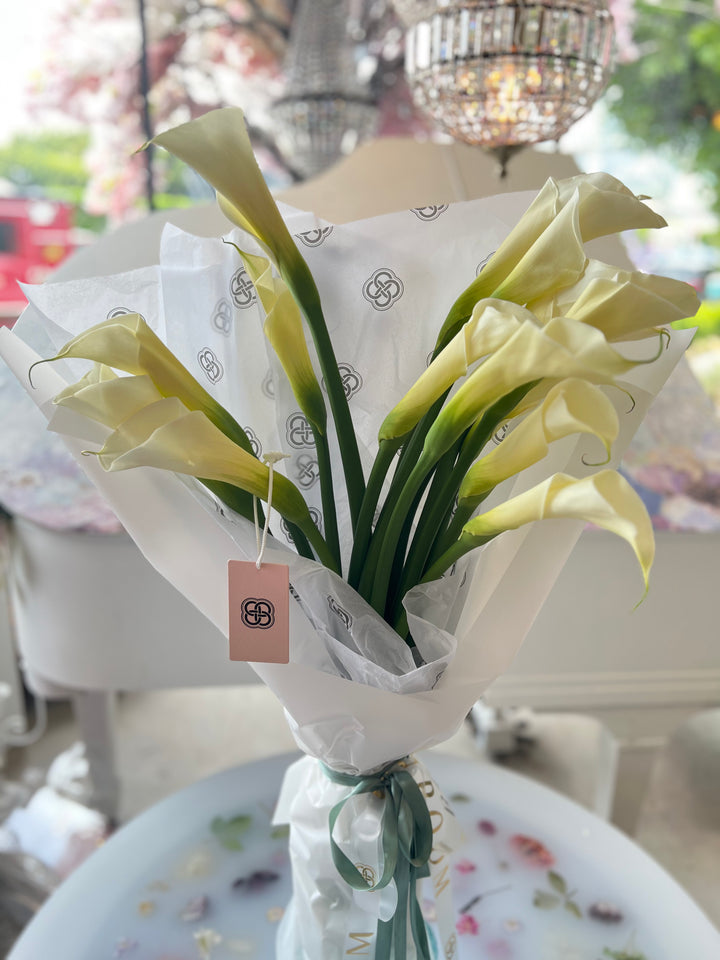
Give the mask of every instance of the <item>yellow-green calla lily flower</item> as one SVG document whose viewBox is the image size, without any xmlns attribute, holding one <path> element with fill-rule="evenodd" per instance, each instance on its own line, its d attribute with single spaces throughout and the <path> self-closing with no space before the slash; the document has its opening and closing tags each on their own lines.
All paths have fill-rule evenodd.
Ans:
<svg viewBox="0 0 720 960">
<path fill-rule="evenodd" d="M 581 280 L 576 284 L 559 292 L 554 296 L 531 304 L 530 307 L 542 322 L 560 314 L 571 317 L 600 329 L 609 341 L 629 340 L 651 336 L 657 328 L 694 315 L 699 307 L 698 295 L 689 284 L 669 278 L 632 271 L 621 270 L 598 261 L 590 261 Z"/>
<path fill-rule="evenodd" d="M 127 314 L 100 323 L 86 330 L 65 344 L 53 359 L 87 359 L 138 376 L 148 376 L 162 397 L 178 397 L 188 409 L 202 411 L 222 431 L 249 452 L 251 448 L 245 433 L 227 411 L 204 389 L 153 331 L 139 314 Z"/>
<path fill-rule="evenodd" d="M 282 366 L 301 410 L 315 429 L 322 435 L 326 432 L 327 415 L 324 398 L 311 361 L 300 311 L 291 293 L 282 279 L 272 275 L 272 265 L 267 259 L 247 254 L 236 247 L 255 286 L 266 316 L 264 331 Z"/>
<path fill-rule="evenodd" d="M 309 269 L 287 228 L 255 160 L 242 111 L 236 108 L 209 111 L 197 119 L 161 134 L 152 141 L 163 147 L 190 165 L 216 189 L 220 208 L 230 220 L 255 238 L 273 262 L 305 316 L 313 338 L 335 425 L 353 522 L 357 521 L 364 492 L 363 468 L 347 400 L 322 310 L 319 292 Z M 328 452 L 326 469 L 320 469 L 326 525 L 334 514 L 334 495 L 331 489 Z"/>
<path fill-rule="evenodd" d="M 630 229 L 663 227 L 667 223 L 630 192 L 621 182 L 605 173 L 581 175 L 561 181 L 549 179 L 526 212 L 497 250 L 479 275 L 454 304 L 438 338 L 438 344 L 442 345 L 453 334 L 458 323 L 469 315 L 475 303 L 483 297 L 500 296 L 525 304 L 573 282 L 582 274 L 581 245 L 595 238 Z"/>
<path fill-rule="evenodd" d="M 570 518 L 590 522 L 622 537 L 630 544 L 640 564 L 647 592 L 649 572 L 654 558 L 654 539 L 652 525 L 642 500 L 625 479 L 617 471 L 605 470 L 584 479 L 577 479 L 564 474 L 557 474 L 527 491 L 470 520 L 464 527 L 458 542 L 435 563 L 425 576 L 425 580 L 436 579 L 462 555 L 475 547 L 487 542 L 506 530 L 516 529 L 528 523 L 543 519 Z"/>
<path fill-rule="evenodd" d="M 568 378 L 555 385 L 540 406 L 530 413 L 496 446 L 487 454 L 476 461 L 464 478 L 458 494 L 459 502 L 470 501 L 475 504 L 498 484 L 541 460 L 547 455 L 550 444 L 565 437 L 580 433 L 594 435 L 602 441 L 609 459 L 612 445 L 619 432 L 618 418 L 614 406 L 600 388 L 578 378 Z"/>
<path fill-rule="evenodd" d="M 150 377 L 146 375 L 119 377 L 106 365 L 96 363 L 90 371 L 78 382 L 69 386 L 53 398 L 53 404 L 66 407 L 90 419 L 101 423 L 108 427 L 115 429 L 125 420 L 145 407 L 162 399 L 162 394 L 158 391 Z"/>
<path fill-rule="evenodd" d="M 532 315 L 524 308 L 507 301 L 486 299 L 476 305 L 470 318 L 453 339 L 438 355 L 401 400 L 385 418 L 379 432 L 379 441 L 401 437 L 414 427 L 437 399 L 459 379 L 467 374 L 469 368 L 479 360 L 497 350 L 518 330 L 524 321 L 533 320 Z"/>
<path fill-rule="evenodd" d="M 638 363 L 623 357 L 608 344 L 601 332 L 590 326 L 561 317 L 552 319 L 543 329 L 533 321 L 524 321 L 518 331 L 472 373 L 440 412 L 427 433 L 422 456 L 425 468 L 429 468 L 481 415 L 489 406 L 524 384 L 543 379 L 557 380 L 576 376 L 594 382 L 612 382 L 614 377 L 633 368 Z"/>
<path fill-rule="evenodd" d="M 232 484 L 267 502 L 269 475 L 268 466 L 233 442 L 200 411 L 190 411 L 177 397 L 168 397 L 148 405 L 125 420 L 109 435 L 97 456 L 104 470 L 117 471 L 141 466 L 157 468 L 209 480 Z M 292 482 L 276 472 L 273 479 L 273 505 L 290 523 L 305 524 L 309 515 L 304 499 Z"/>
<path fill-rule="evenodd" d="M 198 118 L 155 136 L 152 142 L 164 148 L 196 170 L 217 192 L 221 208 L 231 221 L 256 238 L 283 274 L 307 268 L 285 224 L 256 161 L 246 127 L 243 110 L 237 108 L 225 108 L 207 112 Z"/>
</svg>

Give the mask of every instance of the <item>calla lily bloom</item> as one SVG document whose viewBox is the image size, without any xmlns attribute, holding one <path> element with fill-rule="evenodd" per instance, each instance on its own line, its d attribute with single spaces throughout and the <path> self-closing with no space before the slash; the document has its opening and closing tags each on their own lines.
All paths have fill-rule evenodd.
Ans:
<svg viewBox="0 0 720 960">
<path fill-rule="evenodd" d="M 364 475 L 353 424 L 334 352 L 323 314 L 318 290 L 312 275 L 287 228 L 255 160 L 242 111 L 236 107 L 208 112 L 197 119 L 160 134 L 153 141 L 190 165 L 217 190 L 219 207 L 230 220 L 255 238 L 271 259 L 306 317 L 313 338 L 335 425 L 353 522 L 357 521 L 364 492 Z M 326 484 L 326 512 L 331 503 Z"/>
<path fill-rule="evenodd" d="M 327 415 L 324 398 L 311 361 L 300 311 L 295 300 L 283 280 L 272 275 L 272 266 L 268 260 L 239 251 L 247 271 L 256 288 L 266 315 L 264 331 L 282 366 L 301 410 L 320 435 L 326 432 Z"/>
<path fill-rule="evenodd" d="M 113 429 L 148 405 L 163 399 L 150 377 L 146 375 L 119 377 L 106 365 L 96 363 L 90 371 L 78 382 L 68 387 L 53 398 L 53 403 L 66 407 L 90 419 L 101 423 Z"/>
<path fill-rule="evenodd" d="M 476 506 L 478 501 L 502 481 L 517 474 L 545 457 L 552 442 L 574 434 L 583 433 L 593 435 L 601 440 L 609 458 L 612 445 L 620 430 L 615 408 L 599 387 L 577 378 L 569 378 L 555 385 L 550 391 L 542 404 L 530 413 L 489 453 L 476 461 L 464 478 L 458 494 L 459 502 L 470 501 Z"/>
<path fill-rule="evenodd" d="M 251 448 L 245 432 L 222 406 L 204 389 L 153 331 L 139 314 L 127 314 L 98 324 L 86 330 L 65 344 L 53 359 L 87 359 L 138 376 L 148 376 L 162 397 L 178 397 L 188 409 L 202 411 L 219 429 L 249 452 Z"/>
<path fill-rule="evenodd" d="M 561 291 L 554 296 L 531 304 L 530 308 L 542 322 L 560 314 L 571 317 L 600 329 L 609 341 L 629 340 L 650 336 L 657 328 L 694 315 L 699 307 L 698 296 L 689 284 L 669 278 L 632 271 L 621 270 L 597 261 L 589 261 L 584 274 L 578 283 Z"/>
<path fill-rule="evenodd" d="M 578 377 L 597 382 L 612 382 L 613 378 L 633 368 L 638 362 L 625 359 L 610 346 L 599 331 L 585 324 L 563 318 L 554 318 L 543 329 L 533 321 L 524 321 L 519 330 L 472 373 L 445 405 L 428 431 L 422 455 L 423 467 L 427 469 L 474 423 L 489 406 L 524 384 L 543 379 L 559 380 L 569 377 Z"/>
<path fill-rule="evenodd" d="M 285 224 L 256 161 L 246 127 L 243 111 L 237 107 L 208 111 L 198 118 L 155 136 L 152 142 L 166 149 L 196 170 L 217 192 L 221 209 L 232 222 L 256 238 L 283 275 L 299 271 L 310 274 Z"/>
<path fill-rule="evenodd" d="M 623 537 L 631 546 L 640 564 L 647 592 L 648 576 L 654 557 L 654 539 L 651 521 L 640 497 L 620 474 L 612 470 L 603 470 L 592 476 L 580 479 L 558 473 L 527 491 L 470 520 L 464 527 L 459 540 L 428 571 L 423 580 L 436 579 L 458 559 L 471 549 L 487 542 L 506 530 L 516 529 L 528 523 L 543 519 L 570 518 L 590 522 Z"/>
<path fill-rule="evenodd" d="M 117 471 L 142 466 L 167 470 L 209 481 L 229 484 L 268 502 L 269 467 L 233 442 L 200 411 L 189 411 L 176 396 L 162 399 L 145 407 L 120 424 L 108 437 L 97 456 L 104 470 Z M 297 487 L 283 475 L 275 472 L 273 476 L 272 506 L 288 521 L 297 525 L 307 537 L 322 561 L 332 568 L 336 567 Z"/>
<path fill-rule="evenodd" d="M 576 281 L 582 271 L 578 245 L 599 237 L 630 229 L 663 227 L 667 223 L 630 192 L 621 182 L 604 173 L 582 175 L 559 181 L 549 179 L 526 212 L 474 281 L 461 295 L 451 309 L 438 338 L 438 344 L 442 344 L 453 334 L 458 323 L 469 315 L 475 303 L 481 298 L 495 295 L 508 297 L 524 304 L 559 288 L 558 277 L 562 275 L 565 286 Z M 537 277 L 527 277 L 527 271 L 541 268 Z M 579 271 L 573 279 L 567 279 L 579 265 Z M 573 209 L 561 217 L 566 206 Z"/>
<path fill-rule="evenodd" d="M 447 346 L 442 350 L 407 393 L 385 419 L 379 431 L 379 440 L 390 439 L 402 436 L 414 427 L 435 401 L 459 379 L 467 374 L 469 368 L 479 360 L 497 350 L 518 330 L 525 320 L 533 321 L 532 315 L 524 308 L 507 301 L 487 299 L 476 304 L 471 317 Z"/>
</svg>

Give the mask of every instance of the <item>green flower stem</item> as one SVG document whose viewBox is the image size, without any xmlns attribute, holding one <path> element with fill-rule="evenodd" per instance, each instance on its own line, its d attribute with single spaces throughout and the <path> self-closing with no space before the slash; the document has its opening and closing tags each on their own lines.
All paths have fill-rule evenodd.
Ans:
<svg viewBox="0 0 720 960">
<path fill-rule="evenodd" d="M 332 344 L 324 317 L 317 287 L 305 262 L 300 258 L 303 268 L 301 282 L 295 283 L 289 272 L 283 278 L 303 311 L 312 335 L 325 385 L 336 430 L 348 496 L 353 529 L 357 526 L 365 490 L 364 475 L 353 424 Z"/>
<path fill-rule="evenodd" d="M 387 588 L 384 617 L 388 623 L 392 623 L 390 612 L 394 609 L 395 599 L 402 589 L 408 543 L 412 532 L 415 517 L 427 485 L 430 480 L 429 474 L 420 489 L 415 496 L 407 515 L 395 548 L 395 554 L 389 582 Z M 407 591 L 402 591 L 401 596 Z"/>
<path fill-rule="evenodd" d="M 464 526 L 471 518 L 477 507 L 484 498 L 479 497 L 472 500 L 466 500 L 459 504 L 444 533 L 437 538 L 428 558 L 428 564 L 434 563 L 459 537 Z"/>
<path fill-rule="evenodd" d="M 223 503 L 235 512 L 251 522 L 254 522 L 253 497 L 249 492 L 228 482 L 210 480 L 202 478 L 196 478 Z M 258 503 L 260 522 L 264 525 L 264 514 L 262 505 Z"/>
<path fill-rule="evenodd" d="M 341 559 L 334 490 L 329 448 L 327 434 L 321 434 L 313 425 L 312 429 L 315 442 L 320 478 L 323 520 L 326 543 L 335 560 L 337 567 L 341 566 Z"/>
<path fill-rule="evenodd" d="M 372 534 L 372 525 L 383 484 L 394 457 L 401 444 L 400 440 L 383 440 L 380 444 L 366 487 L 358 520 L 354 533 L 354 541 L 347 581 L 353 588 L 357 588 L 361 576 Z"/>
<path fill-rule="evenodd" d="M 428 560 L 438 539 L 444 536 L 453 503 L 465 475 L 501 423 L 534 384 L 526 384 L 513 391 L 491 406 L 464 436 L 456 459 L 457 444 L 441 458 L 436 469 L 435 478 L 409 552 L 399 589 L 388 608 L 389 621 L 393 622 L 397 616 L 405 593 L 420 581 Z"/>
<path fill-rule="evenodd" d="M 302 534 L 305 536 L 320 562 L 329 569 L 339 575 L 341 574 L 340 566 L 326 542 L 315 525 L 308 512 L 307 518 L 301 523 L 297 525 Z"/>
<path fill-rule="evenodd" d="M 396 554 L 397 547 L 406 519 L 418 493 L 428 481 L 434 464 L 429 457 L 421 455 L 406 483 L 389 518 L 378 554 L 370 600 L 371 605 L 383 617 L 385 613 L 386 601 Z"/>
<path fill-rule="evenodd" d="M 286 521 L 289 534 L 299 555 L 309 559 L 314 560 L 315 558 L 307 538 L 300 528 L 296 524 Z"/>
<path fill-rule="evenodd" d="M 460 538 L 429 567 L 422 578 L 421 583 L 430 582 L 440 578 L 455 563 L 470 551 L 492 540 L 494 536 L 480 537 L 475 537 L 465 534 L 461 534 Z"/>
<path fill-rule="evenodd" d="M 404 595 L 419 579 L 435 535 L 443 520 L 452 507 L 453 494 L 447 495 L 451 484 L 453 470 L 460 442 L 458 442 L 438 461 L 424 506 L 417 524 L 415 535 L 403 566 L 402 575 L 396 583 L 392 584 L 388 597 L 387 608 L 389 622 L 393 622 Z M 410 525 L 406 524 L 408 536 L 410 532 Z"/>
</svg>

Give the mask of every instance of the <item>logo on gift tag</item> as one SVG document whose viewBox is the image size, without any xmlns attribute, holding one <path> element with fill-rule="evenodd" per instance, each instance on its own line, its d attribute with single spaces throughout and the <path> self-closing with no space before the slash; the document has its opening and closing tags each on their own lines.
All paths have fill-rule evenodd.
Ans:
<svg viewBox="0 0 720 960">
<path fill-rule="evenodd" d="M 242 601 L 241 608 L 241 619 L 243 624 L 250 629 L 270 629 L 275 623 L 275 606 L 271 601 L 265 598 L 257 598 L 251 597 Z"/>
<path fill-rule="evenodd" d="M 230 659 L 236 661 L 279 663 L 289 663 L 289 568 L 282 564 L 263 563 L 259 569 L 254 562 L 228 561 Z"/>
</svg>

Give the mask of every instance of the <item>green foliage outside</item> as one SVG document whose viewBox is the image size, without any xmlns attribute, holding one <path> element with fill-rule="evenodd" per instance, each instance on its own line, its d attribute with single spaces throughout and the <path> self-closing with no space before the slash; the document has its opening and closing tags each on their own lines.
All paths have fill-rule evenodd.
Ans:
<svg viewBox="0 0 720 960">
<path fill-rule="evenodd" d="M 106 217 L 90 214 L 84 207 L 84 195 L 89 176 L 84 160 L 89 141 L 89 134 L 48 131 L 32 135 L 24 134 L 16 136 L 10 143 L 0 149 L 0 179 L 6 180 L 16 188 L 19 195 L 45 197 L 52 200 L 70 203 L 75 207 L 74 223 L 77 227 L 101 233 L 106 227 Z M 179 161 L 156 154 L 156 164 L 165 182 L 165 192 L 155 192 L 154 201 L 156 209 L 167 209 L 190 206 L 204 197 L 191 198 L 188 194 L 187 173 Z"/>
<path fill-rule="evenodd" d="M 720 336 L 720 300 L 704 301 L 695 317 L 685 320 L 677 321 L 673 326 L 679 329 L 698 327 L 698 332 L 697 337 Z"/>
<path fill-rule="evenodd" d="M 83 195 L 88 179 L 88 173 L 83 159 L 89 140 L 87 133 L 71 133 L 50 131 L 32 135 L 24 134 L 16 136 L 10 143 L 0 149 L 0 177 L 10 182 L 21 195 L 42 196 L 52 200 L 67 202 L 75 206 L 75 226 L 99 232 L 104 228 L 105 218 L 91 215 L 83 207 Z"/>
<path fill-rule="evenodd" d="M 640 56 L 634 62 L 618 65 L 612 81 L 622 92 L 622 97 L 609 106 L 638 145 L 666 148 L 683 167 L 706 175 L 717 196 L 713 208 L 720 214 L 720 19 L 714 10 L 712 0 L 665 0 L 660 6 L 637 1 L 634 37 Z M 720 234 L 703 239 L 720 247 Z"/>
</svg>

